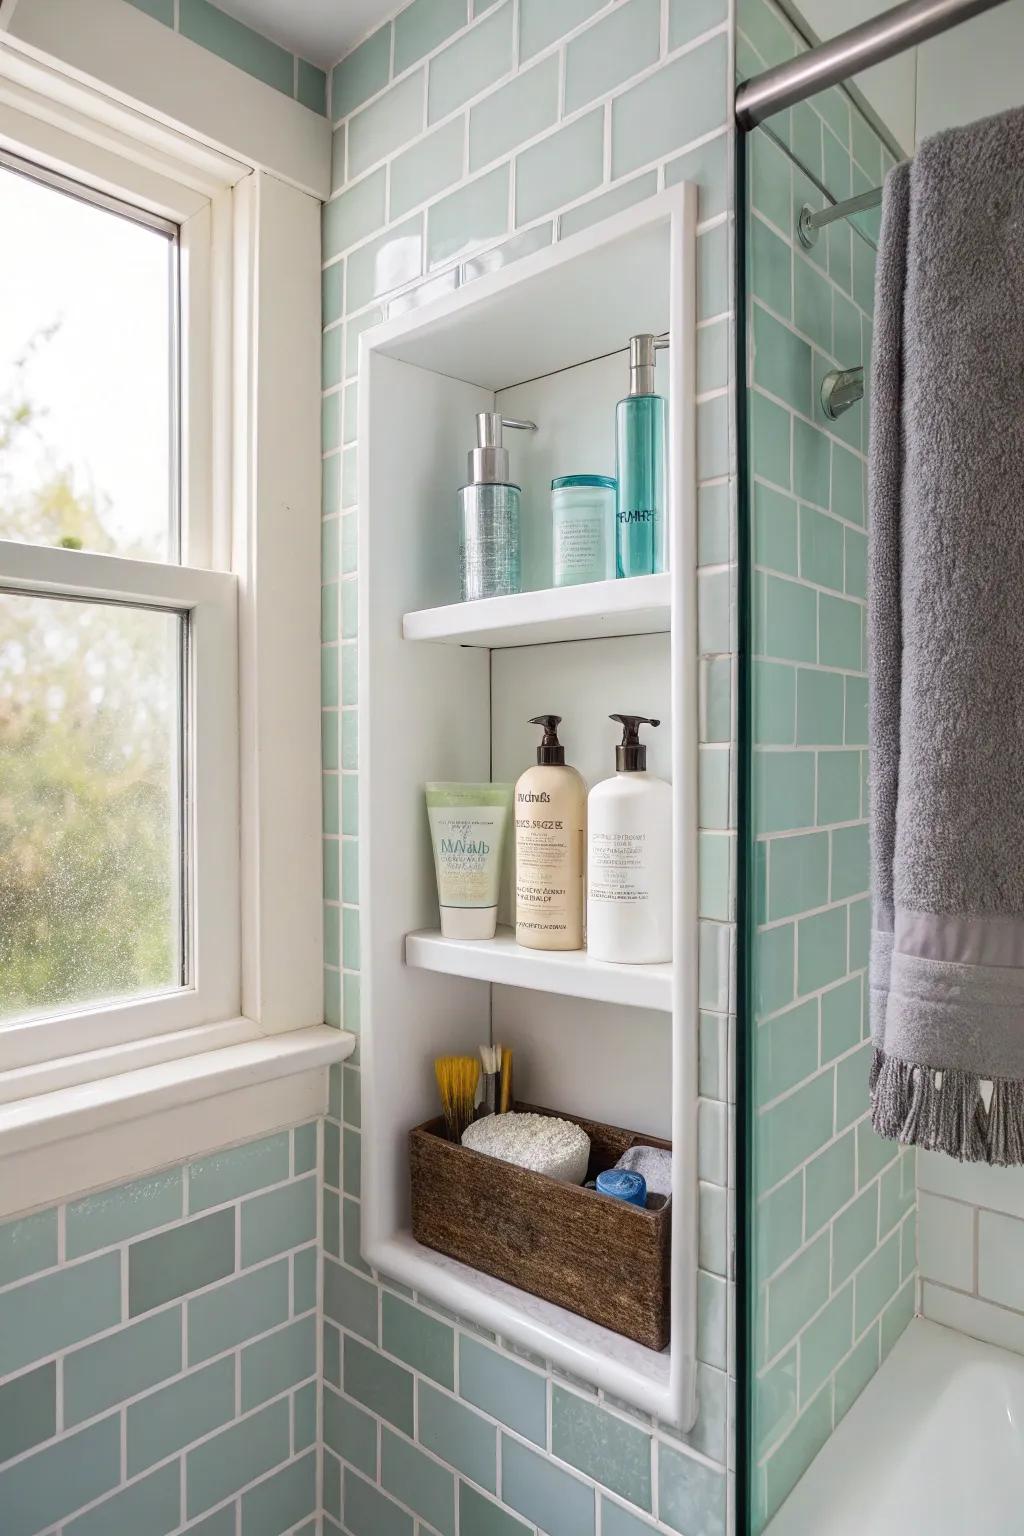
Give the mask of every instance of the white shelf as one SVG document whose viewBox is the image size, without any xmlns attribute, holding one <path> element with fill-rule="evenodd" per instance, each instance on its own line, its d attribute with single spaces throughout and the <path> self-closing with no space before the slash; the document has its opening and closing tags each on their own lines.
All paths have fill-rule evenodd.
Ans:
<svg viewBox="0 0 1024 1536">
<path fill-rule="evenodd" d="M 670 577 L 664 573 L 495 597 L 407 613 L 403 619 L 403 635 L 406 640 L 432 641 L 456 645 L 495 648 L 666 632 L 670 630 Z"/>
<path fill-rule="evenodd" d="M 671 1012 L 672 1005 L 672 963 L 645 965 L 620 965 L 594 960 L 584 951 L 559 952 L 534 950 L 518 946 L 511 929 L 500 927 L 495 939 L 472 941 L 445 938 L 435 931 L 415 932 L 406 937 L 406 963 L 413 967 L 461 977 L 609 1003 Z"/>
</svg>

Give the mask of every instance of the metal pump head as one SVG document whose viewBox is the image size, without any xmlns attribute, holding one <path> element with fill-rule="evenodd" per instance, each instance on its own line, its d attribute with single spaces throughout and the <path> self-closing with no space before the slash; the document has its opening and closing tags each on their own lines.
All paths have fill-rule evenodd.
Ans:
<svg viewBox="0 0 1024 1536">
<path fill-rule="evenodd" d="M 468 473 L 470 484 L 510 484 L 510 470 L 508 449 L 503 445 L 502 428 L 537 431 L 536 423 L 523 420 L 504 418 L 500 412 L 483 412 L 476 415 L 478 445 L 468 454 Z"/>
<path fill-rule="evenodd" d="M 668 347 L 669 341 L 667 336 L 659 337 L 652 333 L 641 333 L 631 337 L 629 345 L 630 373 L 630 381 L 629 392 L 631 396 L 655 395 L 655 381 L 656 351 Z"/>
<path fill-rule="evenodd" d="M 623 725 L 622 742 L 616 748 L 616 772 L 646 771 L 647 746 L 639 740 L 639 726 L 644 724 L 654 727 L 659 726 L 660 721 L 653 718 L 622 714 L 612 714 L 609 718 Z"/>
<path fill-rule="evenodd" d="M 549 714 L 531 718 L 530 723 L 544 727 L 543 739 L 537 750 L 537 764 L 542 765 L 565 765 L 565 750 L 558 738 L 557 729 L 562 717 Z"/>
</svg>

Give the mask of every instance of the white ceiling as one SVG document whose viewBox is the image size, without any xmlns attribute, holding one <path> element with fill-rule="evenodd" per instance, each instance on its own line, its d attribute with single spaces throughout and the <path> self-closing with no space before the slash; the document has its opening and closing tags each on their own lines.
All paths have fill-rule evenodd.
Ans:
<svg viewBox="0 0 1024 1536">
<path fill-rule="evenodd" d="M 337 62 L 378 23 L 396 10 L 396 0 L 217 0 L 218 6 L 263 35 L 325 69 Z"/>
</svg>

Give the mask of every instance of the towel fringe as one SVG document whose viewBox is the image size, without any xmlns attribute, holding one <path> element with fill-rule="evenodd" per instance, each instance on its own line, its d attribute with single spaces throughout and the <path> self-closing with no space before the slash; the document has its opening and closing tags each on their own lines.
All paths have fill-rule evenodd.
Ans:
<svg viewBox="0 0 1024 1536">
<path fill-rule="evenodd" d="M 939 1071 L 899 1060 L 876 1048 L 869 1076 L 873 1128 L 884 1138 L 943 1152 L 960 1161 L 1024 1163 L 1024 1083 L 1003 1079 L 995 1085 L 993 1100 L 994 1115 L 986 1113 L 978 1075 L 957 1069 Z"/>
<path fill-rule="evenodd" d="M 1024 1084 L 1015 1079 L 995 1079 L 988 1116 L 987 1139 L 987 1161 L 997 1166 L 1017 1166 L 1024 1163 Z"/>
</svg>

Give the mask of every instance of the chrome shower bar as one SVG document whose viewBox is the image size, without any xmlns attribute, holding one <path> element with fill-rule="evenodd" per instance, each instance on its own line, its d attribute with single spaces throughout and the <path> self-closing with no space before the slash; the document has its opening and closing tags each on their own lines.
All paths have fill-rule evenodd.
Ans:
<svg viewBox="0 0 1024 1536">
<path fill-rule="evenodd" d="M 749 131 L 770 116 L 891 57 L 1000 5 L 1006 0 L 904 0 L 881 15 L 874 17 L 793 59 L 769 69 L 737 87 L 734 118 L 742 131 Z"/>
<path fill-rule="evenodd" d="M 882 187 L 877 187 L 845 200 L 828 205 L 824 208 L 816 211 L 806 204 L 801 209 L 797 223 L 798 237 L 805 248 L 812 248 L 817 241 L 818 231 L 824 226 L 851 215 L 879 206 L 882 200 Z"/>
</svg>

